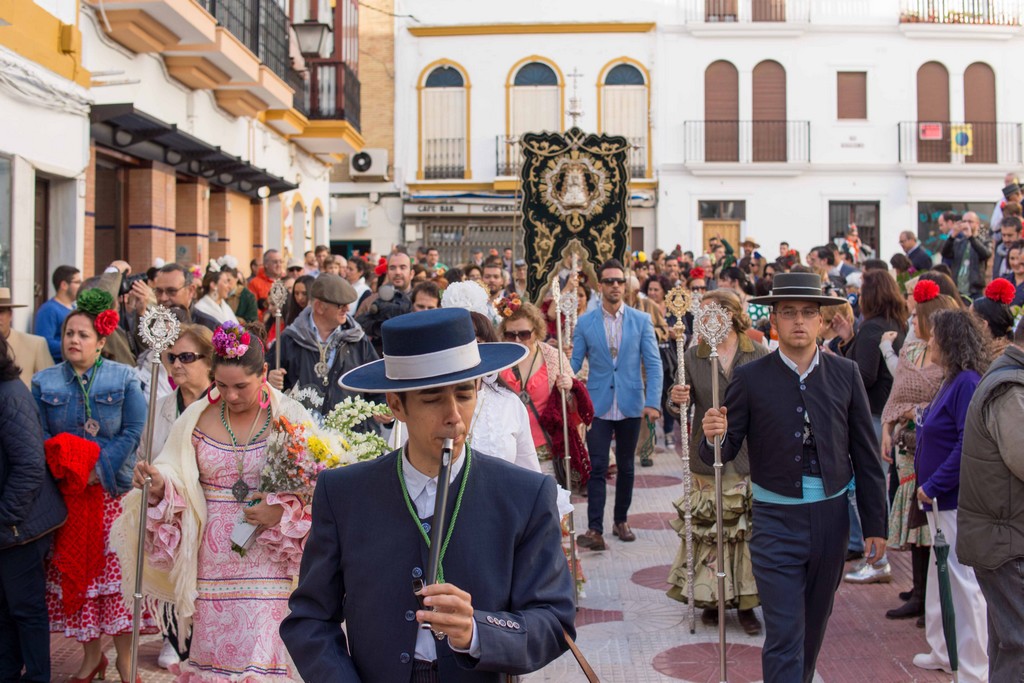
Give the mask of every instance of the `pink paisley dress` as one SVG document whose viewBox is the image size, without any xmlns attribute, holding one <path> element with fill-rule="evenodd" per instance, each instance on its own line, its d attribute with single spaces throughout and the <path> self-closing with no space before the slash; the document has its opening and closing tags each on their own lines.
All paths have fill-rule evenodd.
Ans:
<svg viewBox="0 0 1024 683">
<path fill-rule="evenodd" d="M 232 549 L 231 532 L 242 516 L 242 508 L 230 491 L 238 476 L 235 455 L 230 445 L 217 442 L 196 428 L 191 439 L 198 459 L 199 476 L 207 507 L 207 523 L 203 529 L 198 558 L 198 582 L 189 659 L 179 666 L 177 682 L 237 681 L 247 683 L 292 681 L 289 659 L 277 629 L 287 613 L 287 604 L 310 525 L 310 510 L 294 495 L 269 494 L 267 502 L 285 508 L 280 524 L 263 532 L 243 557 Z M 168 482 L 163 502 L 149 511 L 147 551 L 154 566 L 170 568 L 180 537 L 180 516 L 186 507 L 183 499 Z M 265 458 L 266 440 L 253 442 L 242 454 L 243 478 L 253 492 L 257 490 Z"/>
</svg>

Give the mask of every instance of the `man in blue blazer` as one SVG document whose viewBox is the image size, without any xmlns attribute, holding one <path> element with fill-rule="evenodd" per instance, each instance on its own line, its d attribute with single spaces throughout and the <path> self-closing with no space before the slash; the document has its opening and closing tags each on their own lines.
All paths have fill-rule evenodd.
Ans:
<svg viewBox="0 0 1024 683">
<path fill-rule="evenodd" d="M 519 362 L 527 353 L 522 345 L 503 343 L 477 345 L 471 315 L 464 309 L 437 309 L 394 318 L 382 324 L 383 359 L 350 371 L 340 378 L 344 387 L 357 392 L 384 393 L 396 418 L 408 427 L 407 446 L 375 460 L 325 472 L 319 477 L 312 504 L 312 526 L 303 557 L 298 585 L 290 600 L 291 612 L 282 624 L 280 633 L 303 679 L 318 683 L 395 682 L 498 683 L 506 675 L 534 672 L 563 653 L 574 630 L 573 584 L 562 548 L 554 479 L 473 451 L 466 438 L 477 399 L 478 379 Z M 442 450 L 445 439 L 453 439 L 449 495 L 438 582 L 424 587 Z"/>
<path fill-rule="evenodd" d="M 623 265 L 615 259 L 604 262 L 598 272 L 602 301 L 600 308 L 588 312 L 580 317 L 574 334 L 571 364 L 574 372 L 579 372 L 585 358 L 589 360 L 589 374 L 587 385 L 593 404 L 595 418 L 586 436 L 592 470 L 588 485 L 588 531 L 578 537 L 578 545 L 595 550 L 607 549 L 603 535 L 606 494 L 606 475 L 609 464 L 610 442 L 614 434 L 617 469 L 615 500 L 613 514 L 613 534 L 623 541 L 634 541 L 635 537 L 628 524 L 627 517 L 632 498 L 635 451 L 644 418 L 655 422 L 660 416 L 660 400 L 662 389 L 662 365 L 651 319 L 646 313 L 626 306 L 623 300 L 626 280 Z"/>
</svg>

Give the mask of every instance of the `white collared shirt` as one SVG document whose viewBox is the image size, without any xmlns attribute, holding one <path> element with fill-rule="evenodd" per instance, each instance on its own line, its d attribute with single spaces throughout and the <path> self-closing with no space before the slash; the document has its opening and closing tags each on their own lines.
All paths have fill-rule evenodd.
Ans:
<svg viewBox="0 0 1024 683">
<path fill-rule="evenodd" d="M 617 356 L 622 350 L 625 302 L 620 302 L 618 310 L 613 314 L 601 305 L 602 321 L 610 353 L 612 348 L 616 349 L 616 355 L 612 357 L 612 365 L 617 367 Z M 614 421 L 623 420 L 624 416 L 618 406 L 615 392 L 613 389 L 612 404 L 608 412 L 600 416 L 604 420 Z"/>
<path fill-rule="evenodd" d="M 815 355 L 811 363 L 803 374 L 799 373 L 798 367 L 797 363 L 790 359 L 782 352 L 780 347 L 778 352 L 781 359 L 791 370 L 798 374 L 800 381 L 803 382 L 819 364 L 820 358 L 820 350 L 816 348 Z"/>
<path fill-rule="evenodd" d="M 419 517 L 424 519 L 433 516 L 437 492 L 438 477 L 429 477 L 415 468 L 410 462 L 407 455 L 407 449 L 402 450 L 402 470 L 405 481 L 406 489 Z M 424 661 L 433 661 L 437 659 L 436 640 L 431 630 L 418 629 L 414 658 Z M 479 658 L 481 651 L 478 634 L 474 624 L 472 639 L 469 650 L 460 650 L 449 643 L 449 647 L 454 651 L 468 654 L 472 657 Z M 449 472 L 449 482 L 454 482 L 461 472 L 465 459 L 462 455 L 452 461 Z"/>
</svg>

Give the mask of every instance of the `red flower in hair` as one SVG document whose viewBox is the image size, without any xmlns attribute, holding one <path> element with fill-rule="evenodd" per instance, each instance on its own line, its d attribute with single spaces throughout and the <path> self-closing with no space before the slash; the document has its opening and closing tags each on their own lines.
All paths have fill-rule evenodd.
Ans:
<svg viewBox="0 0 1024 683">
<path fill-rule="evenodd" d="M 1001 304 L 1008 305 L 1015 299 L 1016 289 L 1009 281 L 1001 278 L 996 278 L 986 288 L 984 293 L 987 298 Z"/>
<path fill-rule="evenodd" d="M 705 272 L 703 268 L 699 267 L 695 267 L 690 270 L 690 279 L 705 279 Z"/>
<path fill-rule="evenodd" d="M 913 292 L 913 296 L 916 303 L 923 303 L 934 299 L 941 293 L 938 284 L 930 280 L 919 280 L 915 286 Z"/>
<path fill-rule="evenodd" d="M 119 314 L 114 310 L 107 310 L 100 313 L 96 318 L 94 322 L 94 328 L 100 337 L 107 337 L 115 331 L 119 322 Z"/>
<path fill-rule="evenodd" d="M 387 258 L 381 257 L 378 262 L 377 266 L 376 266 L 374 271 L 377 276 L 383 276 L 387 271 Z"/>
</svg>

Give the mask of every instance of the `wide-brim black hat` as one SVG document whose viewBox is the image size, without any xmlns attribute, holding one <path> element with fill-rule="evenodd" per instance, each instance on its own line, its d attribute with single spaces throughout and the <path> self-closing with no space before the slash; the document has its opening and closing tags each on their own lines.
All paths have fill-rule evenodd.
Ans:
<svg viewBox="0 0 1024 683">
<path fill-rule="evenodd" d="M 450 385 L 486 376 L 516 364 L 530 352 L 521 344 L 506 342 L 478 344 L 469 311 L 461 308 L 442 308 L 400 315 L 381 324 L 383 359 L 356 368 L 344 374 L 338 382 L 341 386 L 352 391 L 373 393 L 413 391 Z"/>
<path fill-rule="evenodd" d="M 765 296 L 750 298 L 748 303 L 763 305 L 767 305 L 790 301 L 803 301 L 815 303 L 822 305 L 836 305 L 847 303 L 847 299 L 841 297 L 829 296 L 822 294 L 822 282 L 820 276 L 814 273 L 781 273 L 774 276 L 772 294 Z"/>
</svg>

